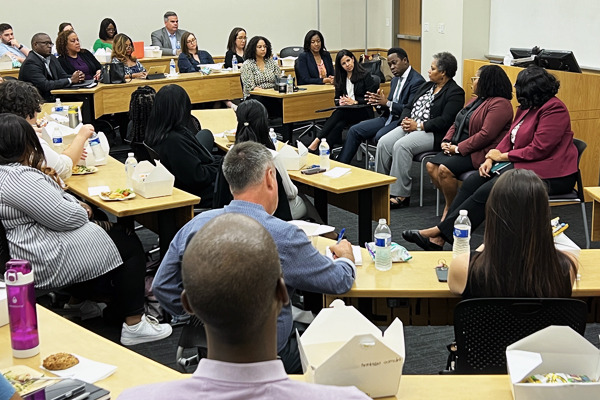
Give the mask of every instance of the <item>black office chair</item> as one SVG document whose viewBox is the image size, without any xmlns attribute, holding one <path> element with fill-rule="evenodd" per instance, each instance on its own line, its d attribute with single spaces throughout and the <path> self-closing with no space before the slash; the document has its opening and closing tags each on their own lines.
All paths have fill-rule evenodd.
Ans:
<svg viewBox="0 0 600 400">
<path fill-rule="evenodd" d="M 3 280 L 6 266 L 6 263 L 11 259 L 9 249 L 8 240 L 7 242 L 6 232 L 2 222 L 0 220 L 0 279 Z"/>
<path fill-rule="evenodd" d="M 291 47 L 286 47 L 281 50 L 278 57 L 283 58 L 292 56 L 293 57 L 297 57 L 304 51 L 303 46 L 289 46 Z"/>
<path fill-rule="evenodd" d="M 153 164 L 155 164 L 154 160 L 159 160 L 160 162 L 160 155 L 153 149 L 148 145 L 147 145 L 144 140 L 143 145 L 147 151 L 150 157 L 150 159 L 149 161 Z"/>
<path fill-rule="evenodd" d="M 586 326 L 588 309 L 585 302 L 575 299 L 496 298 L 483 298 L 460 301 L 454 311 L 454 322 L 455 342 L 449 346 L 450 352 L 447 368 L 451 373 L 462 374 L 506 374 L 506 348 L 517 341 L 551 325 L 561 325 L 570 327 L 583 336 Z"/>
<path fill-rule="evenodd" d="M 207 357 L 207 339 L 203 323 L 195 316 L 191 316 L 187 323 L 183 327 L 179 341 L 176 356 L 176 363 L 179 369 L 184 373 L 189 373 L 188 368 L 198 364 L 201 359 Z M 190 357 L 186 358 L 183 354 L 186 349 L 190 349 L 195 347 L 197 353 Z"/>
<path fill-rule="evenodd" d="M 581 173 L 579 169 L 579 164 L 583 153 L 587 146 L 585 142 L 579 139 L 574 138 L 573 141 L 577 149 L 578 153 L 577 189 L 574 188 L 569 194 L 553 195 L 549 195 L 549 200 L 550 204 L 555 203 L 580 203 L 583 221 L 583 224 L 586 241 L 586 248 L 590 249 L 590 237 L 585 204 L 584 191 L 584 187 L 582 182 Z"/>
</svg>

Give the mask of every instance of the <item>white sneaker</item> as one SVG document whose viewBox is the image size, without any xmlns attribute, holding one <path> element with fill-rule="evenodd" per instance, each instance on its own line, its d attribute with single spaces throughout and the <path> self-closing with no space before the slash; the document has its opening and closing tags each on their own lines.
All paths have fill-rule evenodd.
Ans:
<svg viewBox="0 0 600 400">
<path fill-rule="evenodd" d="M 163 339 L 169 336 L 172 332 L 172 327 L 168 324 L 160 324 L 156 318 L 144 314 L 141 318 L 141 322 L 135 325 L 129 326 L 125 323 L 123 324 L 120 342 L 124 345 L 129 346 Z"/>
<path fill-rule="evenodd" d="M 88 300 L 86 300 L 81 303 L 77 304 L 65 304 L 63 309 L 70 310 L 78 310 L 78 315 L 82 321 L 83 320 L 94 318 L 102 316 L 104 307 L 106 309 L 106 304 L 102 303 L 98 303 Z"/>
</svg>

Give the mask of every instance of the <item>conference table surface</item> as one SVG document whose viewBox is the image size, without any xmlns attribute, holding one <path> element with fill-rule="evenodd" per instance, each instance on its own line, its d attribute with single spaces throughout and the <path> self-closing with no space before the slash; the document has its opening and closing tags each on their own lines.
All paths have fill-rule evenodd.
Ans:
<svg viewBox="0 0 600 400">
<path fill-rule="evenodd" d="M 390 221 L 389 193 L 389 185 L 395 182 L 396 178 L 331 160 L 330 168 L 339 167 L 352 169 L 350 173 L 338 178 L 330 178 L 322 174 L 306 175 L 298 171 L 287 171 L 293 181 L 304 184 L 314 189 L 315 206 L 324 221 L 327 221 L 327 204 L 331 204 L 358 214 L 359 220 L 359 241 L 362 245 L 366 241 L 372 240 L 372 231 L 371 220 L 378 221 L 380 217 Z M 227 130 L 236 129 L 237 121 L 234 111 L 230 109 L 221 109 L 219 110 L 195 110 L 191 113 L 198 118 L 203 128 L 210 129 L 215 135 L 215 144 L 226 152 L 232 144 L 227 138 L 217 135 Z M 319 157 L 313 154 L 308 154 L 306 166 L 320 163 Z"/>
<path fill-rule="evenodd" d="M 584 190 L 585 194 L 591 198 L 593 203 L 592 207 L 591 240 L 596 241 L 600 240 L 600 187 L 585 187 Z"/>
<path fill-rule="evenodd" d="M 0 327 L 0 347 L 2 351 L 2 357 L 0 357 L 0 368 L 5 368 L 17 365 L 24 365 L 49 375 L 54 375 L 40 369 L 43 359 L 52 354 L 60 352 L 73 353 L 91 360 L 117 366 L 116 372 L 107 378 L 96 383 L 96 385 L 110 391 L 113 400 L 125 389 L 139 385 L 181 379 L 187 376 L 138 354 L 124 347 L 99 336 L 48 310 L 38 305 L 37 310 L 39 335 L 40 339 L 40 354 L 24 359 L 18 359 L 10 356 L 11 349 L 9 325 Z M 173 357 L 175 357 L 175 349 L 173 349 Z"/>
</svg>

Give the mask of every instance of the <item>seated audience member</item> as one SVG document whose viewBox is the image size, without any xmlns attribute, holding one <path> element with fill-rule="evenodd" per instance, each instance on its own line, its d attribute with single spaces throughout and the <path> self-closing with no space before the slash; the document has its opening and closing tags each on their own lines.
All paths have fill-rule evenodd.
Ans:
<svg viewBox="0 0 600 400">
<path fill-rule="evenodd" d="M 511 101 L 512 97 L 512 84 L 503 69 L 496 65 L 485 65 L 479 69 L 473 79 L 473 92 L 477 97 L 468 102 L 466 106 L 458 113 L 454 123 L 448 131 L 441 144 L 442 151 L 427 163 L 427 169 L 434 184 L 444 195 L 446 203 L 442 217 L 443 220 L 458 190 L 458 176 L 469 171 L 476 171 L 483 162 L 488 151 L 496 147 L 506 134 L 512 122 L 513 112 Z"/>
<path fill-rule="evenodd" d="M 54 170 L 45 166 L 45 159 L 39 140 L 30 124 L 22 118 L 11 114 L 1 114 L 0 119 L 0 164 L 0 216 L 5 228 L 10 254 L 13 258 L 29 260 L 35 274 L 35 286 L 39 289 L 63 288 L 73 297 L 66 308 L 79 309 L 82 318 L 101 315 L 98 305 L 90 311 L 91 302 L 82 300 L 109 297 L 114 303 L 113 310 L 124 318 L 121 334 L 121 344 L 130 345 L 158 340 L 169 336 L 172 330 L 169 324 L 158 324 L 156 320 L 143 314 L 145 298 L 145 254 L 141 243 L 135 234 L 107 221 L 97 223 L 90 221 L 92 214 L 89 206 L 82 204 L 64 190 L 61 182 Z"/>
<path fill-rule="evenodd" d="M 238 67 L 241 67 L 244 61 L 244 54 L 246 46 L 246 32 L 243 28 L 237 27 L 231 31 L 229 37 L 227 47 L 227 51 L 225 55 L 224 68 L 232 68 L 232 62 L 234 55 L 236 58 L 238 63 Z"/>
<path fill-rule="evenodd" d="M 290 303 L 287 284 L 287 273 L 280 263 L 278 248 L 270 232 L 258 221 L 241 213 L 232 212 L 217 216 L 206 222 L 196 234 L 190 233 L 191 240 L 183 256 L 181 274 L 185 289 L 181 294 L 181 300 L 188 313 L 196 315 L 204 324 L 208 345 L 208 357 L 202 359 L 192 377 L 184 380 L 153 384 L 126 390 L 120 395 L 119 400 L 138 399 L 161 399 L 165 398 L 187 400 L 194 398 L 251 399 L 362 399 L 370 398 L 354 387 L 334 387 L 294 381 L 289 378 L 282 362 L 277 357 L 278 316 Z"/>
<path fill-rule="evenodd" d="M 348 165 L 352 160 L 362 142 L 368 139 L 372 139 L 377 143 L 382 136 L 396 128 L 403 109 L 409 102 L 417 91 L 425 81 L 421 75 L 411 68 L 407 53 L 401 48 L 390 48 L 388 52 L 387 62 L 394 77 L 390 83 L 390 94 L 386 97 L 382 89 L 378 89 L 376 93 L 367 92 L 366 97 L 368 103 L 384 111 L 380 117 L 364 121 L 351 127 L 348 132 L 346 140 L 337 160 Z"/>
<path fill-rule="evenodd" d="M 148 120 L 151 112 L 153 108 L 156 92 L 154 88 L 150 86 L 141 86 L 134 91 L 131 96 L 128 115 L 129 119 L 126 138 L 129 142 L 136 143 L 142 143 L 145 139 Z"/>
<path fill-rule="evenodd" d="M 32 41 L 32 48 L 20 69 L 19 74 L 19 80 L 32 83 L 39 91 L 44 100 L 49 101 L 54 100 L 50 90 L 60 89 L 68 87 L 72 84 L 82 82 L 85 78 L 84 73 L 78 70 L 69 75 L 65 72 L 56 58 L 51 55 L 51 49 L 53 44 L 48 35 L 44 33 L 38 33 L 33 36 Z"/>
<path fill-rule="evenodd" d="M 115 37 L 118 33 L 116 23 L 110 18 L 106 18 L 101 21 L 99 32 L 99 38 L 95 42 L 93 46 L 94 53 L 99 49 L 108 49 L 112 50 L 113 46 L 113 42 Z"/>
<path fill-rule="evenodd" d="M 348 50 L 344 49 L 337 53 L 336 59 L 335 78 L 334 84 L 335 88 L 335 106 L 354 105 L 367 105 L 367 100 L 366 96 L 367 92 L 374 92 L 378 90 L 378 86 L 369 72 L 364 69 L 357 61 L 353 53 Z M 342 143 L 342 132 L 345 126 L 349 124 L 354 124 L 374 117 L 373 107 L 368 106 L 361 108 L 343 108 L 337 109 L 333 112 L 308 148 L 311 151 L 317 153 L 319 145 L 322 139 L 326 138 L 330 147 L 337 143 Z"/>
<path fill-rule="evenodd" d="M 281 76 L 281 71 L 276 61 L 272 60 L 272 48 L 271 43 L 267 38 L 260 36 L 255 36 L 249 42 L 244 55 L 245 60 L 241 68 L 241 76 L 244 98 L 247 98 L 252 90 L 273 89 L 275 85 L 275 77 Z M 267 105 L 265 105 L 269 111 L 271 111 Z"/>
<path fill-rule="evenodd" d="M 7 23 L 0 23 L 0 37 L 1 41 L 0 46 L 0 57 L 6 54 L 14 60 L 22 64 L 30 51 L 27 47 L 20 43 L 15 39 L 12 27 Z"/>
<path fill-rule="evenodd" d="M 491 191 L 486 206 L 486 221 L 483 248 L 457 257 L 451 262 L 448 278 L 448 284 L 452 293 L 462 295 L 463 299 L 487 297 L 518 297 L 561 298 L 571 297 L 573 284 L 577 275 L 577 262 L 574 256 L 556 249 L 554 244 L 550 222 L 551 218 L 547 190 L 543 181 L 532 171 L 521 169 L 509 170 L 500 176 Z"/>
<path fill-rule="evenodd" d="M 212 56 L 207 52 L 203 50 L 199 50 L 197 43 L 197 40 L 194 34 L 190 32 L 185 32 L 181 38 L 181 49 L 182 51 L 178 58 L 179 73 L 199 72 L 201 64 L 214 64 Z"/>
<path fill-rule="evenodd" d="M 427 151 L 440 148 L 442 139 L 454 121 L 457 113 L 463 108 L 465 99 L 465 92 L 453 79 L 457 69 L 457 62 L 455 57 L 447 52 L 435 54 L 428 73 L 430 81 L 423 84 L 415 94 L 411 101 L 403 110 L 396 128 L 382 137 L 377 144 L 376 159 L 376 172 L 387 174 L 397 178 L 396 182 L 390 185 L 390 204 L 391 208 L 409 207 L 412 185 L 412 180 L 410 173 L 414 155 Z"/>
<path fill-rule="evenodd" d="M 332 244 L 331 249 L 339 258 L 332 260 L 319 253 L 301 229 L 272 216 L 277 207 L 278 193 L 275 169 L 271 152 L 263 145 L 250 141 L 234 145 L 226 155 L 223 164 L 223 173 L 230 186 L 234 199 L 227 207 L 201 213 L 183 227 L 177 234 L 171 243 L 168 251 L 160 266 L 153 283 L 153 292 L 163 307 L 173 316 L 186 315 L 180 300 L 183 287 L 181 276 L 181 261 L 187 244 L 190 238 L 209 221 L 219 215 L 230 213 L 239 213 L 251 217 L 260 223 L 272 236 L 277 246 L 290 299 L 296 290 L 303 290 L 320 293 L 339 294 L 346 293 L 352 286 L 356 275 L 353 255 L 350 243 L 344 240 L 339 244 Z M 277 354 L 281 357 L 287 373 L 300 373 L 301 367 L 292 316 L 291 305 L 287 303 L 278 315 L 277 334 Z"/>
<path fill-rule="evenodd" d="M 491 190 L 501 174 L 511 169 L 526 169 L 535 172 L 544 182 L 550 195 L 568 193 L 572 191 L 576 182 L 578 167 L 578 153 L 573 141 L 569 112 L 563 102 L 556 97 L 560 84 L 554 76 L 541 67 L 532 66 L 519 72 L 515 85 L 516 95 L 520 105 L 508 133 L 496 147 L 487 153 L 485 162 L 479 167 L 479 174 L 474 174 L 464 181 L 449 209 L 445 219 L 436 226 L 425 230 L 408 230 L 403 232 L 404 239 L 417 245 L 425 250 L 441 250 L 445 242 L 453 243 L 453 226 L 460 210 L 467 210 L 473 231 L 485 220 L 485 206 Z M 491 172 L 492 165 L 507 161 L 508 165 L 497 173 Z"/>
<path fill-rule="evenodd" d="M 21 396 L 17 393 L 15 388 L 11 384 L 4 376 L 3 374 L 0 374 L 0 400 L 23 400 Z"/>
<path fill-rule="evenodd" d="M 304 41 L 304 52 L 299 55 L 297 61 L 297 85 L 316 84 L 334 84 L 334 69 L 331 57 L 325 46 L 323 35 L 318 30 L 311 30 L 306 35 Z"/>
<path fill-rule="evenodd" d="M 175 187 L 201 197 L 200 207 L 211 207 L 216 176 L 219 166 L 219 161 L 214 158 L 210 152 L 211 149 L 201 145 L 196 136 L 200 132 L 194 131 L 191 115 L 191 101 L 186 91 L 178 85 L 168 85 L 161 88 L 156 95 L 153 108 L 148 119 L 145 142 L 149 146 L 159 154 L 161 163 L 175 176 Z"/>
<path fill-rule="evenodd" d="M 60 35 L 61 32 L 70 30 L 74 31 L 74 29 L 71 23 L 67 22 L 64 22 L 60 24 L 59 25 L 57 36 Z M 51 53 L 57 57 L 59 56 L 57 49 L 55 44 L 52 48 Z"/>
<path fill-rule="evenodd" d="M 93 79 L 99 82 L 102 71 L 102 66 L 91 52 L 81 47 L 78 35 L 72 30 L 68 30 L 60 33 L 57 38 L 56 47 L 59 55 L 58 60 L 66 74 L 71 74 L 77 71 L 83 72 L 85 79 L 89 80 Z"/>
<path fill-rule="evenodd" d="M 122 62 L 125 67 L 125 75 L 131 79 L 135 78 L 144 79 L 147 77 L 147 71 L 135 56 L 132 55 L 134 48 L 132 40 L 126 34 L 117 34 L 114 39 L 112 55 L 112 62 Z"/>
<path fill-rule="evenodd" d="M 28 83 L 16 80 L 8 80 L 0 85 L 0 113 L 9 113 L 17 115 L 25 119 L 28 123 L 34 127 L 45 156 L 45 166 L 54 169 L 60 178 L 65 180 L 71 176 L 72 172 L 72 167 L 77 164 L 82 157 L 85 145 L 94 132 L 93 126 L 89 125 L 83 125 L 69 146 L 63 150 L 62 154 L 57 153 L 42 137 L 42 129 L 37 127 L 37 116 L 41 109 L 40 105 L 42 100 L 37 89 Z"/>
<path fill-rule="evenodd" d="M 151 33 L 151 46 L 160 46 L 163 56 L 178 55 L 183 51 L 178 46 L 185 31 L 178 28 L 178 17 L 176 13 L 171 11 L 169 11 L 164 14 L 164 21 L 165 27 L 162 28 Z"/>
</svg>

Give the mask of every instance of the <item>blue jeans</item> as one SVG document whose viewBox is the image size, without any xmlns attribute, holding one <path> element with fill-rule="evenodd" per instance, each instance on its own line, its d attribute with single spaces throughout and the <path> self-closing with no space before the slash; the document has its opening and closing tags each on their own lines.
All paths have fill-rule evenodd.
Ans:
<svg viewBox="0 0 600 400">
<path fill-rule="evenodd" d="M 373 139 L 377 143 L 379 139 L 390 131 L 397 127 L 398 119 L 392 120 L 389 125 L 385 126 L 386 118 L 382 117 L 378 117 L 373 119 L 364 121 L 351 127 L 348 132 L 346 140 L 340 153 L 336 161 L 349 164 L 355 155 L 362 142 L 368 139 Z"/>
</svg>

